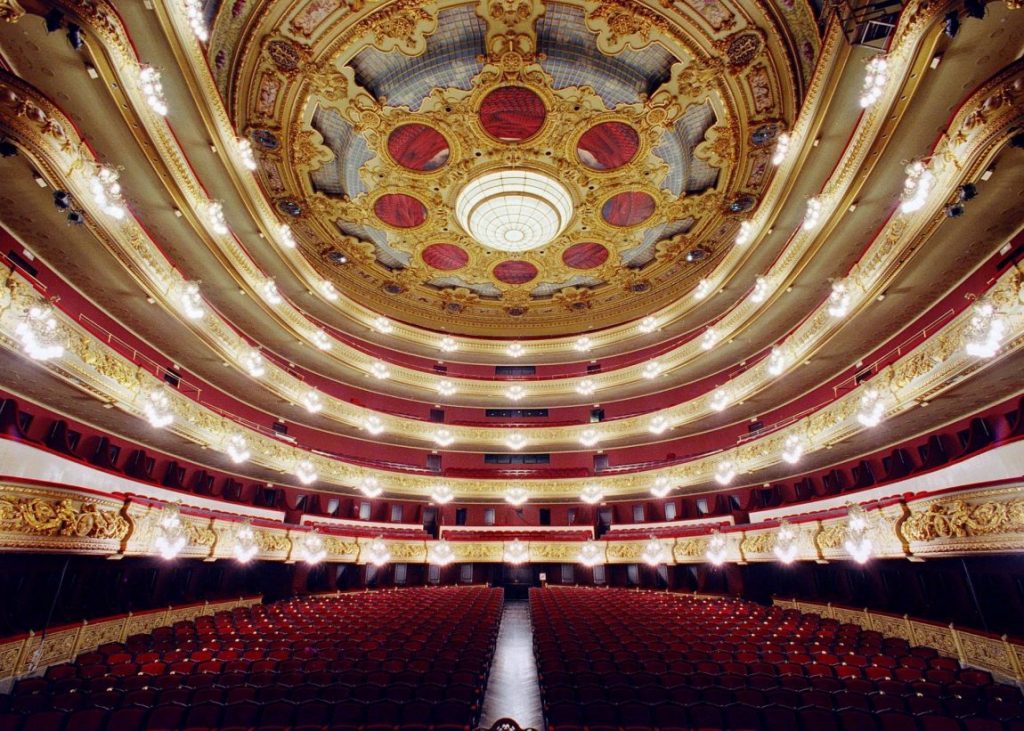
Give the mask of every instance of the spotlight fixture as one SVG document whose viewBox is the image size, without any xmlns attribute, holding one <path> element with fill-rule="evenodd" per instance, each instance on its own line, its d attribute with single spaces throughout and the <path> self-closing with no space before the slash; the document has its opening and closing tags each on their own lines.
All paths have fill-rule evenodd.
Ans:
<svg viewBox="0 0 1024 731">
<path fill-rule="evenodd" d="M 314 465 L 310 459 L 302 459 L 296 464 L 295 471 L 295 475 L 302 484 L 308 485 L 313 483 L 318 479 L 318 475 Z"/>
<path fill-rule="evenodd" d="M 234 552 L 236 559 L 240 564 L 246 564 L 252 560 L 259 551 L 259 545 L 254 532 L 250 520 L 245 520 L 235 533 Z"/>
<path fill-rule="evenodd" d="M 310 414 L 314 414 L 320 412 L 323 407 L 322 397 L 316 389 L 311 389 L 301 396 L 301 400 L 302 404 Z"/>
<path fill-rule="evenodd" d="M 444 448 L 451 446 L 455 442 L 455 438 L 450 430 L 442 428 L 435 431 L 432 438 L 435 443 Z"/>
<path fill-rule="evenodd" d="M 949 12 L 945 15 L 943 25 L 945 35 L 951 38 L 955 38 L 960 29 L 960 22 L 958 12 L 954 10 Z"/>
<path fill-rule="evenodd" d="M 458 350 L 458 342 L 453 338 L 449 336 L 444 336 L 439 343 L 439 349 L 445 352 L 453 352 Z"/>
<path fill-rule="evenodd" d="M 430 496 L 432 502 L 441 505 L 449 503 L 453 501 L 455 496 L 451 488 L 447 485 L 438 485 L 431 491 Z"/>
<path fill-rule="evenodd" d="M 834 317 L 839 318 L 843 317 L 848 313 L 851 301 L 849 290 L 845 280 L 836 280 L 832 285 L 830 294 L 828 298 L 828 314 Z"/>
<path fill-rule="evenodd" d="M 789 464 L 796 464 L 800 459 L 804 450 L 804 443 L 800 436 L 795 434 L 791 434 L 785 440 L 781 456 L 784 461 Z"/>
<path fill-rule="evenodd" d="M 976 185 L 972 183 L 967 183 L 958 187 L 957 192 L 959 201 L 964 202 L 971 200 L 977 196 L 978 192 Z"/>
<path fill-rule="evenodd" d="M 47 33 L 52 33 L 57 31 L 62 27 L 64 19 L 64 15 L 62 11 L 57 8 L 52 8 L 44 17 L 45 26 Z"/>
<path fill-rule="evenodd" d="M 785 347 L 776 345 L 772 349 L 767 359 L 767 371 L 772 376 L 779 376 L 784 372 L 788 364 L 789 359 Z"/>
<path fill-rule="evenodd" d="M 731 460 L 726 459 L 720 462 L 717 466 L 714 475 L 715 481 L 722 485 L 727 485 L 732 482 L 736 475 L 735 463 Z"/>
<path fill-rule="evenodd" d="M 978 301 L 973 307 L 971 318 L 965 330 L 965 350 L 969 355 L 980 358 L 993 358 L 997 353 L 1005 335 L 1005 323 L 1002 318 L 998 317 L 992 303 L 986 300 Z"/>
<path fill-rule="evenodd" d="M 85 215 L 81 211 L 73 210 L 67 214 L 67 221 L 69 225 L 80 225 L 84 224 L 85 220 Z"/>
<path fill-rule="evenodd" d="M 260 352 L 257 348 L 248 348 L 240 357 L 240 361 L 243 367 L 250 376 L 254 378 L 259 378 L 265 374 L 265 370 L 264 359 Z"/>
<path fill-rule="evenodd" d="M 139 88 L 152 111 L 160 116 L 167 116 L 168 108 L 163 90 L 160 72 L 149 66 L 142 66 L 139 73 Z"/>
<path fill-rule="evenodd" d="M 1024 149 L 1024 131 L 1019 133 L 1015 134 L 1010 138 L 1010 145 L 1017 149 Z"/>
<path fill-rule="evenodd" d="M 174 420 L 173 406 L 165 388 L 158 386 L 149 390 L 143 397 L 142 410 L 149 423 L 155 428 L 162 428 L 170 425 Z"/>
<path fill-rule="evenodd" d="M 383 492 L 383 490 L 376 478 L 371 476 L 367 476 L 360 482 L 359 489 L 363 495 L 369 498 L 375 498 L 380 496 Z"/>
<path fill-rule="evenodd" d="M 720 531 L 716 529 L 712 533 L 708 541 L 706 552 L 706 556 L 709 562 L 715 566 L 722 566 L 726 560 L 728 548 L 728 543 L 726 538 Z"/>
<path fill-rule="evenodd" d="M 323 539 L 314 527 L 304 538 L 301 544 L 303 559 L 308 565 L 316 565 L 325 559 L 327 555 Z"/>
<path fill-rule="evenodd" d="M 290 249 L 295 249 L 297 245 L 294 236 L 294 234 L 291 228 L 288 224 L 282 223 L 278 228 L 279 239 L 284 247 Z"/>
<path fill-rule="evenodd" d="M 742 246 L 748 243 L 752 238 L 754 231 L 753 223 L 749 219 L 741 222 L 737 233 L 734 240 L 735 246 Z"/>
<path fill-rule="evenodd" d="M 657 498 L 665 498 L 672 488 L 669 478 L 664 476 L 660 476 L 654 480 L 650 489 L 650 493 Z"/>
<path fill-rule="evenodd" d="M 876 388 L 868 387 L 862 395 L 860 399 L 857 420 L 864 426 L 870 428 L 874 427 L 881 423 L 884 415 L 885 407 L 885 402 L 880 392 Z"/>
<path fill-rule="evenodd" d="M 604 563 L 604 552 L 602 546 L 591 538 L 588 539 L 580 549 L 578 556 L 578 562 L 588 567 L 592 567 Z"/>
<path fill-rule="evenodd" d="M 154 547 L 164 560 L 173 560 L 184 549 L 188 542 L 188 536 L 181 519 L 180 510 L 177 505 L 168 504 L 161 511 L 155 528 Z"/>
<path fill-rule="evenodd" d="M 67 26 L 67 39 L 72 48 L 76 51 L 80 51 L 84 45 L 84 38 L 82 28 L 78 25 L 70 22 Z"/>
<path fill-rule="evenodd" d="M 267 279 L 262 286 L 262 294 L 267 303 L 274 306 L 279 305 L 284 301 L 278 290 L 275 280 L 271 279 Z"/>
<path fill-rule="evenodd" d="M 52 306 L 48 304 L 34 304 L 28 308 L 23 319 L 18 323 L 15 329 L 15 334 L 25 353 L 34 360 L 45 361 L 60 357 L 64 354 L 65 348 L 61 341 L 61 331 Z"/>
<path fill-rule="evenodd" d="M 649 423 L 648 428 L 649 432 L 655 435 L 659 435 L 665 432 L 669 426 L 669 420 L 664 415 L 658 415 L 653 417 Z"/>
<path fill-rule="evenodd" d="M 185 282 L 181 287 L 179 298 L 179 302 L 183 313 L 189 320 L 197 320 L 203 318 L 206 313 L 198 282 Z"/>
<path fill-rule="evenodd" d="M 773 548 L 773 552 L 780 561 L 782 563 L 787 565 L 792 563 L 795 559 L 798 551 L 797 540 L 798 538 L 797 533 L 785 519 L 780 523 L 776 533 Z"/>
<path fill-rule="evenodd" d="M 573 347 L 577 352 L 588 352 L 593 347 L 593 343 L 589 337 L 585 336 L 581 336 L 574 342 Z"/>
<path fill-rule="evenodd" d="M 965 212 L 965 208 L 962 203 L 948 204 L 944 209 L 945 215 L 949 218 L 957 218 L 963 216 Z"/>
<path fill-rule="evenodd" d="M 714 391 L 710 400 L 709 404 L 712 409 L 716 411 L 723 411 L 729 404 L 731 400 L 731 395 L 729 391 L 726 387 L 721 387 Z"/>
<path fill-rule="evenodd" d="M 518 507 L 526 503 L 529 498 L 529 493 L 524 487 L 518 486 L 508 487 L 504 494 L 504 500 L 509 504 L 513 506 Z"/>
<path fill-rule="evenodd" d="M 656 360 L 653 360 L 646 363 L 642 368 L 641 373 L 644 378 L 650 380 L 656 378 L 661 373 L 662 367 L 660 363 Z"/>
<path fill-rule="evenodd" d="M 874 56 L 867 64 L 865 77 L 863 83 L 861 96 L 859 101 L 862 108 L 870 107 L 880 99 L 883 91 L 889 79 L 887 59 L 883 56 Z"/>
<path fill-rule="evenodd" d="M 515 538 L 511 543 L 506 544 L 504 552 L 504 561 L 513 565 L 519 565 L 525 563 L 529 560 L 529 550 L 528 545 Z"/>
<path fill-rule="evenodd" d="M 239 464 L 246 462 L 251 456 L 251 451 L 245 438 L 241 433 L 234 433 L 227 437 L 225 444 L 225 451 L 234 463 Z"/>
<path fill-rule="evenodd" d="M 848 518 L 846 524 L 846 539 L 844 543 L 844 548 L 858 564 L 864 564 L 870 559 L 873 549 L 873 545 L 870 535 L 870 526 L 867 514 L 863 509 L 856 505 L 849 505 L 848 510 Z"/>
<path fill-rule="evenodd" d="M 584 502 L 591 505 L 599 503 L 604 497 L 604 493 L 600 486 L 595 484 L 591 484 L 584 487 L 580 495 L 580 499 Z"/>
<path fill-rule="evenodd" d="M 7 140 L 0 140 L 0 157 L 8 158 L 16 155 L 18 151 L 17 147 L 11 142 Z"/>
<path fill-rule="evenodd" d="M 257 165 L 253 150 L 252 144 L 249 139 L 238 137 L 235 141 L 236 148 L 243 167 L 250 171 L 256 171 Z"/>
<path fill-rule="evenodd" d="M 595 446 L 600 439 L 600 434 L 595 428 L 586 428 L 580 434 L 579 441 L 582 446 L 588 448 Z"/>
<path fill-rule="evenodd" d="M 807 200 L 807 206 L 804 219 L 802 225 L 803 230 L 808 231 L 813 229 L 819 224 L 822 208 L 822 204 L 819 198 L 813 197 Z"/>
<path fill-rule="evenodd" d="M 665 562 L 667 557 L 667 552 L 663 543 L 653 536 L 645 545 L 641 553 L 640 557 L 644 562 L 650 566 L 656 566 Z"/>
<path fill-rule="evenodd" d="M 444 539 L 430 545 L 428 549 L 428 563 L 437 566 L 445 566 L 453 562 L 455 558 L 455 554 L 450 544 Z"/>
<path fill-rule="evenodd" d="M 59 210 L 64 211 L 70 209 L 71 205 L 71 197 L 68 192 L 61 190 L 56 190 L 53 194 L 53 202 L 55 207 Z"/>
</svg>

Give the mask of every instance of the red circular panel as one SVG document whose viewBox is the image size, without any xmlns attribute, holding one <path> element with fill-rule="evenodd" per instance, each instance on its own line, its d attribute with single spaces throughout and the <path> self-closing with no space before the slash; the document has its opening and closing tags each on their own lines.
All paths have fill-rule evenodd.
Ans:
<svg viewBox="0 0 1024 731">
<path fill-rule="evenodd" d="M 544 123 L 546 116 L 546 110 L 540 97 L 534 92 L 526 88 L 510 86 L 496 89 L 488 94 L 482 102 L 479 113 L 481 125 L 488 134 L 500 140 L 513 142 L 528 139 L 538 132 Z"/>
<path fill-rule="evenodd" d="M 585 132 L 578 141 L 577 154 L 584 165 L 596 170 L 611 170 L 626 164 L 634 158 L 639 148 L 639 135 L 633 127 L 621 122 L 606 122 L 594 126 Z"/>
<path fill-rule="evenodd" d="M 524 261 L 509 260 L 500 263 L 494 268 L 493 273 L 498 280 L 508 284 L 524 284 L 534 279 L 538 274 L 538 269 L 531 263 Z"/>
<path fill-rule="evenodd" d="M 421 225 L 426 219 L 426 208 L 420 201 L 413 197 L 405 194 L 385 194 L 376 200 L 374 204 L 374 212 L 379 219 L 385 223 L 397 228 L 411 228 Z"/>
<path fill-rule="evenodd" d="M 421 256 L 425 263 L 438 270 L 449 271 L 460 269 L 468 263 L 469 257 L 468 253 L 461 247 L 451 244 L 438 243 L 430 245 L 424 249 Z"/>
<path fill-rule="evenodd" d="M 611 225 L 623 227 L 636 225 L 650 218 L 655 209 L 655 202 L 652 196 L 644 192 L 625 192 L 616 195 L 606 201 L 602 208 L 602 218 Z"/>
<path fill-rule="evenodd" d="M 563 262 L 566 266 L 576 269 L 589 269 L 599 266 L 605 262 L 609 255 L 607 248 L 597 243 L 589 242 L 574 245 L 565 250 L 562 255 Z"/>
<path fill-rule="evenodd" d="M 389 154 L 400 166 L 417 171 L 430 171 L 438 169 L 447 162 L 449 155 L 449 145 L 443 135 L 429 126 L 421 124 L 407 124 L 397 128 L 389 135 L 387 145 Z"/>
</svg>

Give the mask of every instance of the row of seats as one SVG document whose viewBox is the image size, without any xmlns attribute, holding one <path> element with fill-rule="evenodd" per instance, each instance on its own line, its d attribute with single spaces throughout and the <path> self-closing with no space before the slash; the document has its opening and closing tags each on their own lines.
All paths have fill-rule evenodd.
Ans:
<svg viewBox="0 0 1024 731">
<path fill-rule="evenodd" d="M 299 599 L 225 612 L 102 646 L 66 664 L 49 668 L 42 677 L 20 679 L 9 696 L 0 696 L 0 731 L 129 731 L 133 729 L 392 727 L 406 723 L 463 729 L 476 721 L 493 653 L 503 598 L 501 590 L 478 587 L 443 587 L 357 593 Z"/>
<path fill-rule="evenodd" d="M 673 594 L 606 589 L 559 588 L 533 591 L 530 597 L 534 642 L 546 719 L 555 731 L 626 729 L 704 729 L 822 731 L 1024 731 L 1024 701 L 1018 688 L 996 683 L 989 673 L 969 668 L 928 648 L 813 615 L 731 599 L 705 600 Z"/>
</svg>

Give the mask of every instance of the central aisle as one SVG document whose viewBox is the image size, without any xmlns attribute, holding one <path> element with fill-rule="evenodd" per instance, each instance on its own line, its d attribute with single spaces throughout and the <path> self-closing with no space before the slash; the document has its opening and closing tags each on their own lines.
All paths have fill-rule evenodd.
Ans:
<svg viewBox="0 0 1024 731">
<path fill-rule="evenodd" d="M 543 716 L 538 674 L 533 649 L 529 604 L 522 602 L 505 602 L 502 614 L 498 638 L 483 702 L 480 726 L 487 728 L 501 718 L 512 718 L 523 728 L 543 729 Z"/>
</svg>

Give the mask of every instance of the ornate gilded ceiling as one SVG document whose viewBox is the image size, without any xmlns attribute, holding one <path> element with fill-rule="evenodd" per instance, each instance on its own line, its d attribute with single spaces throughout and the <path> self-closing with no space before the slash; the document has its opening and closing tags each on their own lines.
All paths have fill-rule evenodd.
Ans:
<svg viewBox="0 0 1024 731">
<path fill-rule="evenodd" d="M 233 115 L 258 150 L 259 181 L 280 214 L 290 222 L 301 253 L 318 272 L 351 298 L 400 321 L 461 334 L 562 335 L 640 318 L 686 295 L 729 248 L 743 215 L 755 208 L 770 180 L 770 151 L 776 136 L 794 118 L 819 45 L 810 13 L 801 3 L 768 7 L 728 2 L 677 3 L 656 9 L 634 2 L 547 3 L 501 0 L 476 4 L 393 2 L 368 9 L 331 0 L 292 3 L 235 4 L 207 8 L 215 23 L 208 58 Z M 569 198 L 558 210 L 531 193 L 516 197 L 522 230 L 507 231 L 503 246 L 484 245 L 458 210 L 459 195 L 486 177 L 547 178 Z M 529 235 L 529 216 L 553 219 L 551 241 Z M 493 209 L 479 215 L 496 227 L 509 199 L 477 199 Z"/>
</svg>

